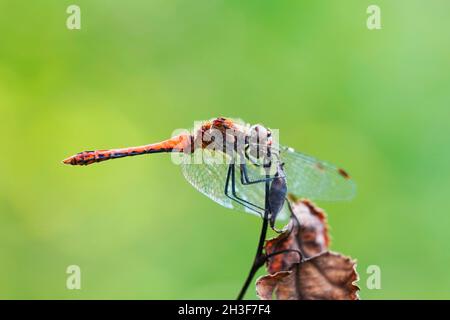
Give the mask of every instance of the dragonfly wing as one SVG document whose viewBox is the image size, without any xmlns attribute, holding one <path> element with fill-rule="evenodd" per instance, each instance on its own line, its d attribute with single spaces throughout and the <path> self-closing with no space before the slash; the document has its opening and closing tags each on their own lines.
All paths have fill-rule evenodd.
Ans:
<svg viewBox="0 0 450 320">
<path fill-rule="evenodd" d="M 227 175 L 229 167 L 229 162 L 219 160 L 221 156 L 217 157 L 217 152 L 205 149 L 201 150 L 196 150 L 193 155 L 185 155 L 181 166 L 183 175 L 190 184 L 199 191 L 217 203 L 225 207 L 242 211 L 254 214 L 258 213 L 231 199 L 225 193 L 225 188 Z M 236 194 L 244 200 L 255 204 L 264 208 L 264 193 L 265 195 L 264 183 L 260 183 L 253 185 L 242 185 L 240 182 L 240 175 L 238 166 L 236 166 L 235 186 Z M 250 175 L 254 176 L 259 173 L 256 170 L 251 169 Z M 229 193 L 231 196 L 231 180 L 229 186 Z"/>
<path fill-rule="evenodd" d="M 280 152 L 281 161 L 285 163 L 284 169 L 286 176 L 288 192 L 292 193 L 297 196 L 308 198 L 314 200 L 332 201 L 349 200 L 356 194 L 356 186 L 345 171 L 333 165 L 304 154 L 295 151 L 291 148 L 281 147 Z"/>
</svg>

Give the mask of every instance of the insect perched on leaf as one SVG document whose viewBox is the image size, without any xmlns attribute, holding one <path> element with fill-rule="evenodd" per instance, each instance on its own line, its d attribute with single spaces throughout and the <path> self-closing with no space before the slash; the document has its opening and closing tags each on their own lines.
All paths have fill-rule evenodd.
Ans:
<svg viewBox="0 0 450 320">
<path fill-rule="evenodd" d="M 178 160 L 186 180 L 202 193 L 223 206 L 263 216 L 267 206 L 272 228 L 278 216 L 287 217 L 288 213 L 284 204 L 287 192 L 310 199 L 332 201 L 352 199 L 355 192 L 355 184 L 344 170 L 328 163 L 277 144 L 273 139 L 271 130 L 261 125 L 249 125 L 237 120 L 219 117 L 203 123 L 192 131 L 183 133 L 161 142 L 142 146 L 108 150 L 84 151 L 62 161 L 70 165 L 86 165 L 124 157 L 156 153 L 176 153 L 180 156 Z M 270 182 L 267 193 L 264 182 Z"/>
<path fill-rule="evenodd" d="M 256 255 L 250 271 L 237 299 L 243 298 L 251 280 L 267 256 L 263 253 L 268 224 L 276 231 L 275 224 L 277 217 L 286 217 L 293 214 L 290 204 L 284 205 L 287 200 L 287 193 L 311 199 L 333 201 L 353 198 L 356 186 L 345 171 L 332 165 L 301 153 L 296 152 L 291 148 L 280 146 L 270 130 L 261 125 L 249 125 L 237 120 L 219 117 L 203 123 L 189 132 L 184 132 L 162 142 L 136 147 L 106 150 L 84 151 L 62 161 L 70 165 L 87 165 L 112 159 L 154 153 L 172 153 L 172 159 L 179 164 L 186 179 L 199 191 L 224 207 L 240 210 L 260 215 L 263 219 Z M 297 250 L 302 260 L 305 255 L 301 250 Z"/>
</svg>

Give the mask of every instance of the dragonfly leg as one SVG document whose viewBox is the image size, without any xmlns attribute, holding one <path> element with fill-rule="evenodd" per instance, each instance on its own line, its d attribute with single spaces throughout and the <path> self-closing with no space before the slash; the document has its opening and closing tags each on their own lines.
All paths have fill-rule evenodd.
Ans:
<svg viewBox="0 0 450 320">
<path fill-rule="evenodd" d="M 236 192 L 235 183 L 235 171 L 234 164 L 230 164 L 228 170 L 226 179 L 225 188 L 224 192 L 227 197 L 236 202 L 240 204 L 250 210 L 258 214 L 262 217 L 264 212 L 264 209 L 252 203 L 237 196 Z M 230 196 L 229 190 L 230 182 L 231 184 L 231 194 Z"/>
<path fill-rule="evenodd" d="M 232 193 L 234 197 L 235 197 L 239 200 L 248 204 L 264 212 L 265 209 L 251 202 L 241 198 L 237 196 L 236 189 L 236 181 L 235 172 L 235 168 L 233 165 L 232 170 L 231 182 L 232 188 Z M 261 214 L 262 216 L 262 213 Z"/>
<path fill-rule="evenodd" d="M 247 185 L 251 184 L 260 183 L 267 181 L 271 181 L 277 177 L 286 178 L 284 171 L 283 169 L 277 171 L 278 175 L 275 175 L 271 177 L 261 179 L 253 180 L 253 181 L 248 177 L 247 166 L 244 160 L 245 159 L 246 159 L 251 163 L 257 167 L 261 167 L 261 164 L 259 164 L 251 158 L 248 154 L 248 148 L 246 148 L 244 153 L 240 153 L 239 155 L 241 160 L 240 168 L 241 176 L 241 182 L 243 185 Z M 279 155 L 275 152 L 272 156 L 276 158 L 277 162 L 281 163 L 280 164 L 280 167 L 283 168 L 284 164 L 280 159 Z M 271 160 L 268 165 L 268 167 L 270 167 L 272 162 Z"/>
<path fill-rule="evenodd" d="M 250 185 L 258 183 L 262 183 L 268 181 L 270 181 L 276 178 L 276 176 L 270 176 L 262 179 L 252 180 L 249 179 L 247 169 L 247 165 L 245 164 L 240 164 L 240 172 L 241 184 L 244 185 Z"/>
</svg>

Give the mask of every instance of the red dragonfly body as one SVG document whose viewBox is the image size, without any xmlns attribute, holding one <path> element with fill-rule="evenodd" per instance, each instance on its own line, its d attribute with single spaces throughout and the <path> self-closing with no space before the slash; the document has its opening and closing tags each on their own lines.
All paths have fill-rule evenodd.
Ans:
<svg viewBox="0 0 450 320">
<path fill-rule="evenodd" d="M 260 125 L 250 125 L 226 118 L 217 118 L 203 122 L 200 127 L 189 133 L 183 133 L 161 142 L 142 146 L 107 150 L 87 151 L 81 152 L 64 160 L 63 163 L 71 165 L 87 165 L 112 159 L 146 154 L 176 152 L 181 154 L 181 169 L 187 181 L 199 191 L 223 206 L 261 215 L 264 211 L 265 203 L 269 202 L 274 215 L 283 211 L 283 203 L 287 192 L 311 199 L 328 201 L 347 200 L 353 197 L 355 192 L 355 185 L 345 171 L 333 165 L 277 144 L 272 138 L 272 131 Z M 230 162 L 220 163 L 214 162 L 216 154 L 223 154 Z M 199 163 L 191 160 L 197 155 L 197 150 L 201 151 L 203 162 Z M 253 136 L 254 132 L 267 137 L 255 143 Z M 270 181 L 271 189 L 268 194 L 263 182 Z M 260 150 L 264 150 L 261 156 Z"/>
<path fill-rule="evenodd" d="M 172 152 L 181 159 L 180 165 L 183 175 L 190 184 L 200 192 L 224 207 L 235 209 L 258 215 L 263 218 L 263 225 L 254 265 L 238 299 L 242 297 L 253 276 L 257 259 L 263 257 L 262 250 L 268 223 L 275 230 L 276 218 L 287 218 L 292 212 L 286 204 L 288 192 L 295 195 L 317 200 L 347 200 L 353 197 L 356 186 L 344 170 L 325 162 L 295 151 L 291 148 L 280 146 L 274 139 L 272 131 L 260 125 L 253 126 L 224 118 L 217 118 L 206 122 L 190 133 L 183 133 L 161 142 L 142 146 L 107 150 L 85 151 L 65 159 L 63 163 L 71 165 L 87 165 L 112 159 L 146 154 Z M 202 162 L 196 162 L 197 155 L 201 155 Z M 219 161 L 225 159 L 230 161 Z"/>
<path fill-rule="evenodd" d="M 183 146 L 187 147 L 190 143 L 191 137 L 188 135 L 180 135 L 158 143 L 141 146 L 106 150 L 85 151 L 79 153 L 64 160 L 63 163 L 73 165 L 87 165 L 112 159 L 122 158 L 123 157 L 154 153 L 169 152 L 175 151 L 175 148 L 185 149 Z"/>
<path fill-rule="evenodd" d="M 141 146 L 116 149 L 103 150 L 87 151 L 81 152 L 62 161 L 64 164 L 75 165 L 87 165 L 108 160 L 131 156 L 155 153 L 174 152 L 192 153 L 194 150 L 194 145 L 203 148 L 207 147 L 210 142 L 206 141 L 202 138 L 208 130 L 217 130 L 225 136 L 225 130 L 232 129 L 236 133 L 244 135 L 245 131 L 243 127 L 233 122 L 232 120 L 223 118 L 217 118 L 211 121 L 206 121 L 195 134 L 192 135 L 187 133 L 181 134 L 164 141 L 157 143 Z"/>
</svg>

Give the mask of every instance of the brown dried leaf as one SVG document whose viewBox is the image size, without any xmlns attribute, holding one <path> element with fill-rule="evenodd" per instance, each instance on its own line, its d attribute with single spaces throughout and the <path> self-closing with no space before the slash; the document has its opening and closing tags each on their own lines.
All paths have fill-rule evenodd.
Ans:
<svg viewBox="0 0 450 320">
<path fill-rule="evenodd" d="M 289 271 L 281 271 L 274 274 L 263 276 L 258 279 L 256 284 L 258 296 L 264 300 L 271 300 L 274 295 L 276 299 L 283 300 L 357 300 L 358 296 L 357 292 L 359 289 L 354 283 L 359 279 L 355 269 L 355 262 L 348 258 L 337 253 L 325 252 L 304 262 L 294 264 Z"/>
<path fill-rule="evenodd" d="M 297 219 L 291 219 L 284 232 L 277 237 L 266 241 L 265 250 L 267 255 L 284 250 L 300 250 L 304 253 L 306 257 L 311 257 L 328 250 L 329 241 L 328 228 L 324 211 L 316 206 L 311 202 L 307 200 L 298 200 L 290 196 L 292 209 Z M 268 272 L 272 274 L 284 270 L 289 270 L 292 265 L 300 261 L 298 252 L 288 252 L 287 253 L 276 255 L 268 259 L 267 266 Z M 297 225 L 300 221 L 300 227 Z"/>
<path fill-rule="evenodd" d="M 284 232 L 277 237 L 266 242 L 265 252 L 269 257 L 267 261 L 267 269 L 270 274 L 259 278 L 257 282 L 257 294 L 262 299 L 270 299 L 274 298 L 282 300 L 289 299 L 308 300 L 315 299 L 338 300 L 358 300 L 358 288 L 354 283 L 359 279 L 355 269 L 355 262 L 341 254 L 328 252 L 329 238 L 325 212 L 307 200 L 299 200 L 290 196 L 292 209 L 294 216 L 286 227 Z M 300 263 L 299 249 L 304 253 L 304 260 Z M 296 250 L 293 252 L 285 250 Z"/>
</svg>

